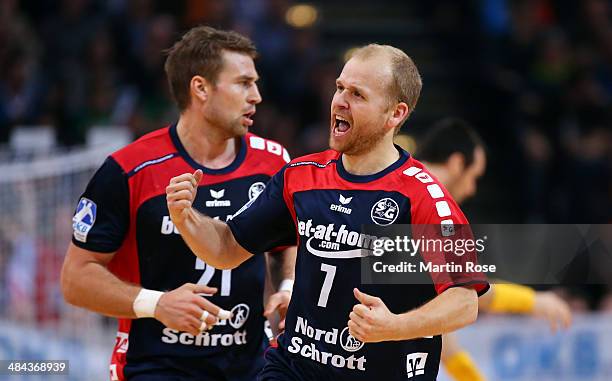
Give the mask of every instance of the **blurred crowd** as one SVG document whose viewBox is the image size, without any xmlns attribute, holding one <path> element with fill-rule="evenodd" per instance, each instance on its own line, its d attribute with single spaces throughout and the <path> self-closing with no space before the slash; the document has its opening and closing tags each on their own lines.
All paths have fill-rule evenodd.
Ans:
<svg viewBox="0 0 612 381">
<path fill-rule="evenodd" d="M 313 1 L 319 16 L 310 23 L 289 23 L 287 13 L 297 2 L 286 0 L 194 0 L 174 1 L 134 0 L 1 0 L 0 5 L 0 144 L 6 142 L 17 125 L 53 125 L 60 146 L 82 145 L 88 128 L 95 126 L 128 126 L 135 138 L 177 120 L 177 114 L 168 91 L 163 69 L 164 51 L 188 28 L 200 24 L 233 29 L 252 37 L 261 54 L 257 62 L 263 99 L 255 117 L 254 132 L 283 143 L 294 156 L 326 148 L 330 100 L 346 49 L 369 42 L 387 43 L 379 34 L 374 42 L 362 36 L 368 34 L 355 22 L 353 34 L 338 37 L 334 23 L 351 21 L 352 9 L 399 7 L 395 15 L 413 27 L 406 37 L 392 42 L 414 58 L 424 77 L 424 99 L 401 132 L 417 140 L 436 120 L 450 116 L 462 117 L 471 122 L 487 143 L 488 167 L 477 196 L 465 206 L 472 223 L 612 223 L 612 0 L 500 0 L 419 2 L 348 0 Z M 45 263 L 19 255 L 0 255 L 0 270 L 13 269 L 9 277 L 0 277 L 3 281 L 23 285 L 24 269 Z M 586 289 L 574 294 L 581 309 L 596 308 L 612 301 L 604 299 L 605 288 Z M 19 230 L 11 231 L 3 223 L 2 238 L 14 254 L 33 249 L 33 240 L 17 239 Z M 412 46 L 417 41 L 438 53 L 435 65 Z M 68 235 L 55 252 L 52 267 L 59 267 Z M 343 20 L 325 15 L 327 7 L 342 8 Z M 450 103 L 435 103 L 435 91 L 451 99 Z M 57 271 L 40 270 L 41 278 Z M 426 76 L 436 68 L 444 75 Z M 346 38 L 344 46 L 337 44 L 337 37 Z M 57 312 L 44 311 L 43 316 L 57 316 Z M 48 298 L 60 298 L 56 291 Z"/>
<path fill-rule="evenodd" d="M 285 13 L 291 3 L 287 1 L 244 0 L 238 1 L 199 0 L 178 2 L 143 0 L 96 1 L 92 0 L 30 1 L 8 0 L 0 4 L 0 134 L 4 141 L 13 127 L 19 125 L 54 125 L 61 145 L 82 144 L 87 129 L 92 126 L 128 125 L 136 137 L 176 120 L 176 112 L 169 95 L 163 68 L 165 57 L 164 52 L 187 28 L 200 24 L 234 29 L 251 36 L 255 41 L 261 54 L 259 65 L 267 106 L 262 106 L 258 115 L 257 132 L 274 136 L 290 145 L 302 125 L 323 118 L 324 114 L 310 112 L 320 97 L 325 104 L 332 90 L 320 75 L 325 69 L 315 53 L 319 43 L 314 29 L 303 30 L 290 27 L 285 20 Z M 338 68 L 334 67 L 329 73 L 332 85 Z"/>
<path fill-rule="evenodd" d="M 483 2 L 482 15 L 482 29 L 485 33 L 485 49 L 482 54 L 487 81 L 485 94 L 490 97 L 486 104 L 491 128 L 487 134 L 489 140 L 498 139 L 508 148 L 499 151 L 506 155 L 496 157 L 507 162 L 511 174 L 521 173 L 520 184 L 510 187 L 522 190 L 522 198 L 517 200 L 524 210 L 523 218 L 531 222 L 576 223 L 609 223 L 612 219 L 612 134 L 612 2 L 605 0 L 565 1 L 511 1 L 491 0 Z M 508 186 L 518 180 L 514 177 Z"/>
</svg>

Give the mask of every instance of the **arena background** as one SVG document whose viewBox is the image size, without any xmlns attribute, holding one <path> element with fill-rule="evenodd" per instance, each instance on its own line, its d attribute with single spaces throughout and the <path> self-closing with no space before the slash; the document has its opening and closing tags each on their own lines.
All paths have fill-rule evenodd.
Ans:
<svg viewBox="0 0 612 381">
<path fill-rule="evenodd" d="M 387 43 L 402 48 L 417 62 L 425 84 L 417 109 L 402 130 L 402 143 L 412 151 L 423 133 L 436 121 L 447 116 L 459 116 L 471 121 L 487 142 L 488 168 L 475 197 L 463 208 L 472 223 L 566 223 L 603 224 L 612 222 L 612 1 L 602 0 L 561 0 L 317 1 L 302 3 L 285 0 L 190 0 L 182 1 L 122 0 L 1 0 L 0 5 L 0 359 L 66 359 L 71 361 L 70 380 L 107 380 L 109 354 L 114 341 L 114 321 L 64 304 L 59 287 L 59 272 L 71 233 L 71 215 L 85 184 L 107 154 L 142 135 L 176 120 L 177 115 L 170 99 L 163 70 L 163 50 L 192 25 L 205 24 L 238 30 L 253 38 L 262 56 L 257 63 L 263 100 L 255 116 L 254 132 L 281 142 L 295 156 L 327 147 L 329 103 L 344 57 L 351 48 L 369 42 Z M 570 330 L 552 336 L 545 323 L 522 317 L 481 316 L 477 324 L 460 332 L 460 336 L 490 380 L 612 380 L 612 298 L 606 285 L 554 289 L 570 302 L 577 319 Z"/>
</svg>

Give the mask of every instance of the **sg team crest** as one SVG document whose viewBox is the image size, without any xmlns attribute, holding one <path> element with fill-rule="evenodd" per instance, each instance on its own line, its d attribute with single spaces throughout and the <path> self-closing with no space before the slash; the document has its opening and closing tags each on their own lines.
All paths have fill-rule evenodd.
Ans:
<svg viewBox="0 0 612 381">
<path fill-rule="evenodd" d="M 391 198 L 383 198 L 374 204 L 371 210 L 371 217 L 373 222 L 379 225 L 384 226 L 392 224 L 396 219 L 399 214 L 399 207 L 396 201 Z"/>
</svg>

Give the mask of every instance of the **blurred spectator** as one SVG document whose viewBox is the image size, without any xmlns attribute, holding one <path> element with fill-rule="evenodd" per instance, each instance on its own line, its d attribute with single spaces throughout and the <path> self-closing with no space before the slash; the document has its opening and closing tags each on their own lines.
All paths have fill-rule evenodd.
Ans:
<svg viewBox="0 0 612 381">
<path fill-rule="evenodd" d="M 42 84 L 38 69 L 39 43 L 26 18 L 19 12 L 17 0 L 7 0 L 0 2 L 0 141 L 7 139 L 11 127 L 22 124 L 35 124 L 41 107 L 41 99 L 43 91 Z"/>
<path fill-rule="evenodd" d="M 134 64 L 129 73 L 129 80 L 136 85 L 138 92 L 138 101 L 131 125 L 135 136 L 140 136 L 160 126 L 159 121 L 171 122 L 176 119 L 177 115 L 170 97 L 163 68 L 165 57 L 162 52 L 173 44 L 176 31 L 174 20 L 170 15 L 159 15 L 152 18 L 148 25 L 146 39 L 140 55 L 136 57 Z"/>
<path fill-rule="evenodd" d="M 15 46 L 11 50 L 7 52 L 7 55 L 0 68 L 0 127 L 7 130 L 12 126 L 19 125 L 36 124 L 40 113 L 43 91 L 42 79 L 39 74 L 37 65 L 34 57 L 28 56 L 25 50 Z"/>
<path fill-rule="evenodd" d="M 353 7 L 342 1 L 314 1 L 319 16 L 313 24 L 302 29 L 289 25 L 285 16 L 296 2 L 288 0 L 216 0 L 173 2 L 146 0 L 63 0 L 59 2 L 5 0 L 0 5 L 0 140 L 7 140 L 9 129 L 20 124 L 48 124 L 56 127 L 60 143 L 67 145 L 82 143 L 87 129 L 93 125 L 129 125 L 136 137 L 176 119 L 163 72 L 163 53 L 180 31 L 200 22 L 235 28 L 250 34 L 261 51 L 257 64 L 264 101 L 255 117 L 254 131 L 268 135 L 289 147 L 293 156 L 326 148 L 329 119 L 328 105 L 339 70 L 338 62 L 347 48 L 372 41 L 393 43 L 413 55 L 424 75 L 424 96 L 403 132 L 415 133 L 435 120 L 453 114 L 474 121 L 491 150 L 491 172 L 483 181 L 483 189 L 491 189 L 469 211 L 476 216 L 482 215 L 497 222 L 610 222 L 612 218 L 611 152 L 612 102 L 612 7 L 607 0 L 566 1 L 538 0 L 485 0 L 478 2 L 443 1 L 430 3 L 394 1 L 378 2 L 356 1 Z M 520 173 L 518 180 L 507 173 Z"/>
</svg>

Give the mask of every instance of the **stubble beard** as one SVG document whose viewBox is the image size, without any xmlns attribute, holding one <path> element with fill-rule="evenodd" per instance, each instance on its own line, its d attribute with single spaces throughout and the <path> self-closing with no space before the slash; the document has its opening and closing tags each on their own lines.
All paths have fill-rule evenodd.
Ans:
<svg viewBox="0 0 612 381">
<path fill-rule="evenodd" d="M 353 134 L 353 136 L 348 139 L 343 143 L 334 144 L 333 129 L 330 133 L 329 146 L 333 149 L 344 154 L 354 156 L 366 153 L 374 148 L 382 140 L 386 133 L 383 128 L 368 134 L 360 133 Z"/>
<path fill-rule="evenodd" d="M 247 127 L 243 126 L 241 122 L 242 116 L 237 119 L 233 121 L 232 122 L 229 126 L 228 131 L 232 136 L 230 137 L 241 137 L 245 136 L 248 131 Z"/>
<path fill-rule="evenodd" d="M 228 139 L 241 137 L 245 136 L 248 131 L 248 128 L 244 127 L 241 122 L 242 116 L 232 120 L 227 120 L 224 116 L 223 112 L 215 112 L 206 117 L 207 121 L 212 125 Z"/>
</svg>

